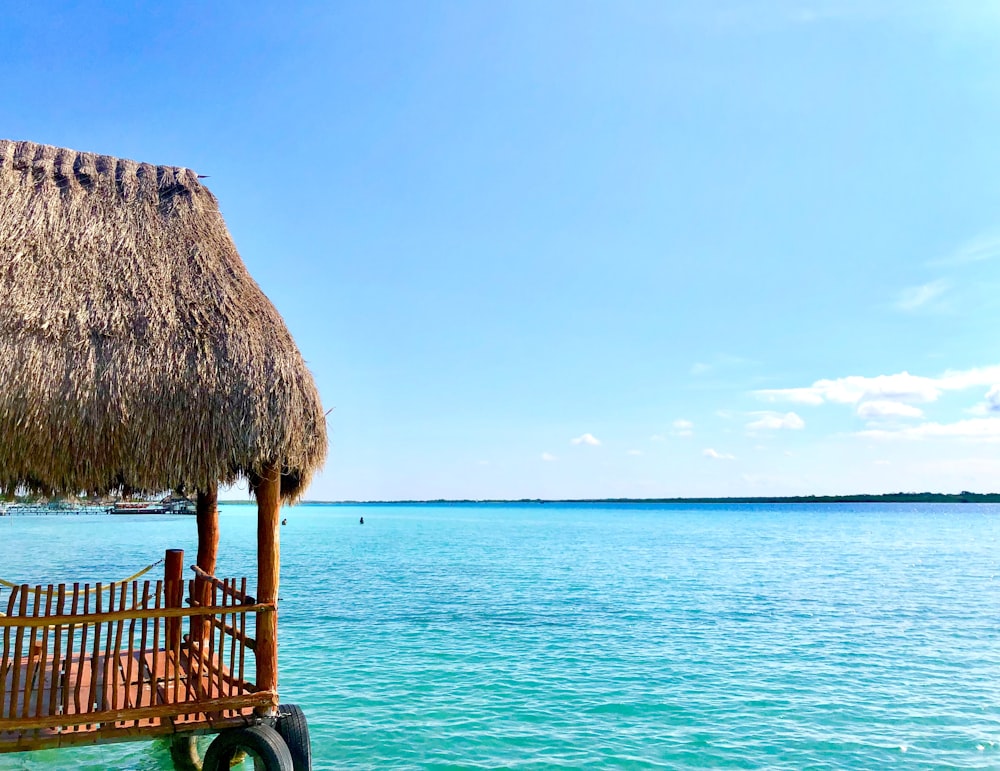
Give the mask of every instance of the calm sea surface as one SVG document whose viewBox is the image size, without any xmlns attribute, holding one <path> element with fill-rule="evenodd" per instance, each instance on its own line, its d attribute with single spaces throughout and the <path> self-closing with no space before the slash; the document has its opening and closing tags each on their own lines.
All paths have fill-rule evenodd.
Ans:
<svg viewBox="0 0 1000 771">
<path fill-rule="evenodd" d="M 498 505 L 302 506 L 287 510 L 288 526 L 282 529 L 281 688 L 283 701 L 302 705 L 310 722 L 317 769 L 688 768 L 851 769 L 912 768 L 1000 768 L 1000 506 L 818 505 L 814 506 Z M 120 579 L 162 556 L 165 548 L 197 548 L 193 517 L 19 516 L 0 519 L 0 578 L 31 582 Z M 0 769 L 171 769 L 166 749 L 152 742 L 0 756 Z M 254 575 L 255 517 L 251 506 L 223 507 L 219 575 Z"/>
</svg>

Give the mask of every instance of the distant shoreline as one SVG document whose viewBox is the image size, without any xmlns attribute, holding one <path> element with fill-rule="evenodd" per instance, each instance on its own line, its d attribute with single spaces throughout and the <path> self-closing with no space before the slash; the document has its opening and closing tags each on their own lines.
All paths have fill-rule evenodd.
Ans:
<svg viewBox="0 0 1000 771">
<path fill-rule="evenodd" d="M 956 494 L 932 493 L 919 493 L 865 494 L 830 496 L 784 496 L 736 497 L 656 498 L 596 498 L 574 499 L 455 499 L 387 500 L 356 501 L 352 500 L 324 501 L 302 500 L 298 505 L 307 506 L 363 506 L 505 504 L 741 504 L 819 504 L 842 503 L 1000 503 L 1000 493 L 980 493 L 964 492 Z M 223 500 L 221 504 L 245 504 L 251 502 L 244 500 Z"/>
</svg>

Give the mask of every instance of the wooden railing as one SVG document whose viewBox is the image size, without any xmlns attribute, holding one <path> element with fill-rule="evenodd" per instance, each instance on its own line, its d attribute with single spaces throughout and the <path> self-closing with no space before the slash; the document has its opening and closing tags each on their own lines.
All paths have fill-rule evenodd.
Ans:
<svg viewBox="0 0 1000 771">
<path fill-rule="evenodd" d="M 167 733 L 221 725 L 250 716 L 254 709 L 277 701 L 274 693 L 257 691 L 254 681 L 255 613 L 275 609 L 247 595 L 247 578 L 221 580 L 197 570 L 186 608 L 179 592 L 184 582 L 173 579 L 102 584 L 16 586 L 5 599 L 0 593 L 0 627 L 0 751 L 75 743 L 115 739 L 114 734 Z"/>
</svg>

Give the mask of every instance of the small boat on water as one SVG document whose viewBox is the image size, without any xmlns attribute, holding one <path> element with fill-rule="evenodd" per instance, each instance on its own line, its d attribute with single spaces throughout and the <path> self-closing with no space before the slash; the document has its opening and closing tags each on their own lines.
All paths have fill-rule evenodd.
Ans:
<svg viewBox="0 0 1000 771">
<path fill-rule="evenodd" d="M 119 515 L 124 514 L 135 515 L 172 514 L 192 515 L 196 514 L 196 506 L 195 502 L 183 496 L 170 495 L 158 502 L 148 501 L 120 501 L 116 503 L 109 509 L 109 513 Z"/>
</svg>

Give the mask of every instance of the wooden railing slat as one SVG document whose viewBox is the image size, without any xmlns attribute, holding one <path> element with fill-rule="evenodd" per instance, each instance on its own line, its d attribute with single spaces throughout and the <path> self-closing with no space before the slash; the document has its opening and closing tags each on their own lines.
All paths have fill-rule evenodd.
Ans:
<svg viewBox="0 0 1000 771">
<path fill-rule="evenodd" d="M 140 648 L 137 663 L 137 674 L 138 684 L 136 700 L 136 706 L 141 707 L 143 703 L 143 693 L 145 689 L 145 681 L 143 665 L 147 649 L 148 631 L 148 625 L 149 619 L 143 618 L 140 636 Z M 149 580 L 145 580 L 143 586 L 143 597 L 140 604 L 143 609 L 148 608 L 149 594 Z"/>
<path fill-rule="evenodd" d="M 88 624 L 82 624 L 80 632 L 80 643 L 77 666 L 72 670 L 73 678 L 74 707 L 76 713 L 80 713 L 82 709 L 81 701 L 82 675 L 84 654 L 87 644 Z M 85 616 L 89 609 L 89 584 L 84 584 L 83 593 L 83 612 Z M 79 584 L 74 582 L 74 592 L 72 610 L 75 616 L 80 594 Z M 71 654 L 66 661 L 68 666 L 73 659 Z"/>
<path fill-rule="evenodd" d="M 242 604 L 256 604 L 256 599 L 245 592 L 245 583 L 241 589 L 237 591 L 234 586 L 227 589 L 223 588 L 225 582 L 218 578 L 207 573 L 197 565 L 192 565 L 191 568 L 198 577 L 211 584 L 231 593 L 231 596 Z"/>
<path fill-rule="evenodd" d="M 64 690 L 62 674 L 62 640 L 63 626 L 56 626 L 54 632 L 52 668 L 52 686 L 49 693 L 48 714 L 56 714 L 58 698 L 59 693 Z M 63 583 L 58 586 L 56 605 L 56 615 L 62 615 L 65 609 L 66 587 Z"/>
<path fill-rule="evenodd" d="M 133 710 L 109 710 L 74 716 L 59 716 L 60 724 L 66 726 L 105 723 L 125 720 L 133 718 L 141 719 L 191 714 L 203 711 L 218 711 L 228 708 L 239 708 L 248 706 L 276 704 L 277 693 L 270 691 L 255 691 L 232 699 L 226 698 L 207 701 L 201 704 L 164 704 Z M 24 718 L 12 720 L 3 724 L 3 731 L 15 731 L 50 727 L 52 720 L 46 716 L 39 718 Z"/>
<path fill-rule="evenodd" d="M 11 663 L 12 669 L 12 681 L 10 689 L 9 708 L 5 713 L 13 716 L 17 714 L 18 697 L 21 675 L 22 648 L 24 640 L 24 627 L 18 627 L 15 636 L 15 644 Z M 26 615 L 29 595 L 29 587 L 21 584 L 20 593 L 20 615 Z"/>
<path fill-rule="evenodd" d="M 150 674 L 151 688 L 151 706 L 156 702 L 158 694 L 157 689 L 157 669 L 159 661 L 160 619 L 158 615 L 153 618 L 154 629 L 153 634 L 152 670 Z M 154 609 L 159 610 L 161 606 L 161 602 L 163 595 L 163 585 L 162 580 L 157 580 Z"/>
<path fill-rule="evenodd" d="M 103 690 L 99 686 L 101 681 L 99 676 L 100 662 L 101 620 L 94 623 L 94 639 L 92 652 L 89 697 L 86 711 L 90 712 L 94 710 L 96 704 L 98 709 L 103 709 Z M 104 592 L 102 583 L 97 582 L 95 599 L 96 613 L 99 618 L 102 614 Z M 96 700 L 94 695 L 95 688 L 98 692 Z"/>
<path fill-rule="evenodd" d="M 245 657 L 246 645 L 241 645 L 239 655 L 239 671 L 238 678 L 241 682 L 245 680 Z M 248 639 L 246 632 L 247 614 L 241 612 L 240 617 L 240 627 L 241 639 Z M 247 584 L 247 580 L 244 576 L 241 580 L 240 590 L 245 595 Z"/>
<path fill-rule="evenodd" d="M 235 635 L 230 634 L 230 646 L 228 662 L 228 671 L 233 672 L 235 661 L 236 639 Z M 222 628 L 219 635 L 227 635 L 226 630 L 227 626 L 234 631 L 233 627 L 226 624 L 226 618 L 224 614 L 220 619 Z M 234 685 L 230 681 L 228 692 L 229 697 L 233 695 Z M 226 582 L 235 590 L 235 578 Z M 232 622 L 234 626 L 236 622 L 235 611 L 232 615 Z"/>
<path fill-rule="evenodd" d="M 123 671 L 126 701 L 125 706 L 131 708 L 138 706 L 135 702 L 132 693 L 133 674 L 135 669 L 134 651 L 136 624 L 137 619 L 130 619 L 127 636 L 128 648 L 126 652 L 126 665 Z M 138 607 L 140 601 L 138 581 L 133 579 L 131 588 L 132 594 L 132 607 Z M 135 692 L 135 698 L 141 693 L 141 683 L 139 683 Z"/>
<path fill-rule="evenodd" d="M 21 617 L 17 615 L 6 617 L 0 616 L 0 628 L 8 627 L 25 629 L 79 623 L 99 624 L 112 623 L 121 620 L 148 618 L 156 616 L 166 620 L 195 616 L 200 617 L 216 615 L 223 611 L 222 606 L 200 607 L 163 607 L 158 610 L 150 609 L 132 609 L 121 611 L 102 611 L 86 614 L 85 618 L 81 616 L 35 616 L 28 615 Z M 235 606 L 240 613 L 272 612 L 276 610 L 276 603 L 258 603 L 254 605 L 243 605 Z"/>
<path fill-rule="evenodd" d="M 29 633 L 26 654 L 25 678 L 23 686 L 23 694 L 19 698 L 22 716 L 31 717 L 31 702 L 35 687 L 36 681 L 37 660 L 41 654 L 38 648 L 37 639 L 38 629 L 33 627 Z M 34 590 L 34 598 L 32 615 L 36 617 L 40 615 L 41 600 L 43 595 L 41 586 L 37 584 Z"/>
<path fill-rule="evenodd" d="M 33 676 L 38 684 L 35 693 L 35 707 L 34 712 L 35 716 L 44 714 L 43 705 L 47 704 L 46 697 L 46 692 L 54 689 L 54 672 L 49 665 L 49 627 L 42 627 L 41 638 L 39 645 L 39 656 L 35 664 L 36 668 Z M 51 615 L 53 595 L 55 587 L 50 584 L 46 587 L 45 596 L 45 616 Z"/>
<path fill-rule="evenodd" d="M 12 665 L 13 658 L 10 649 L 10 627 L 5 627 L 3 635 L 3 647 L 0 653 L 0 714 L 9 714 L 7 703 L 8 692 L 7 683 L 8 674 Z M 19 587 L 12 587 L 7 606 L 7 616 L 12 615 L 18 599 Z"/>
<path fill-rule="evenodd" d="M 115 625 L 114 648 L 108 647 L 106 654 L 105 666 L 111 668 L 111 709 L 119 709 L 119 688 L 121 677 L 119 672 L 121 661 L 121 646 L 124 620 L 120 618 Z M 128 584 L 123 582 L 119 586 L 119 612 L 124 612 L 126 605 Z M 111 631 L 109 627 L 109 642 L 111 637 Z"/>
</svg>

